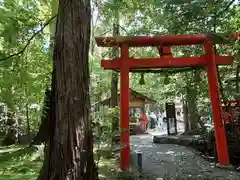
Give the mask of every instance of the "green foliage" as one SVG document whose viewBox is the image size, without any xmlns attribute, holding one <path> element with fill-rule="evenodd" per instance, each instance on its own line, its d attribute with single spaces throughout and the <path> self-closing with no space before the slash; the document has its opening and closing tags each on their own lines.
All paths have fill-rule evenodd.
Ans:
<svg viewBox="0 0 240 180">
<path fill-rule="evenodd" d="M 17 112 L 23 119 L 23 124 L 26 124 L 26 107 L 29 107 L 31 127 L 34 131 L 38 127 L 45 88 L 50 84 L 50 74 L 52 67 L 51 59 L 52 57 L 51 48 L 54 25 L 51 24 L 40 33 L 34 37 L 26 48 L 25 47 L 32 35 L 52 16 L 56 14 L 57 10 L 57 5 L 56 1 L 42 1 L 38 3 L 33 0 L 23 0 L 19 1 L 5 0 L 1 3 L 0 12 L 0 101 L 10 109 Z M 234 3 L 230 0 L 210 1 L 205 0 L 200 2 L 196 1 L 178 0 L 167 0 L 157 1 L 153 0 L 135 1 L 122 0 L 100 1 L 96 0 L 93 4 L 93 35 L 111 34 L 115 15 L 118 10 L 120 17 L 120 35 L 151 35 L 174 34 L 204 33 L 216 30 L 216 33 L 220 33 L 238 32 L 240 23 L 239 20 L 240 13 L 238 4 Z M 157 74 L 144 74 L 145 85 L 139 85 L 139 74 L 133 74 L 131 86 L 140 92 L 144 93 L 161 102 L 178 99 L 186 96 L 186 86 L 199 87 L 196 89 L 190 89 L 191 96 L 196 97 L 199 105 L 205 104 L 208 98 L 206 73 L 200 73 L 200 80 L 194 79 L 194 72 L 182 73 L 167 76 L 165 72 Z M 107 49 L 100 51 L 93 42 L 93 50 L 90 56 L 91 88 L 91 99 L 92 103 L 97 102 L 108 95 L 110 87 L 110 82 L 111 72 L 105 71 L 100 67 L 100 63 L 101 55 L 106 56 Z M 225 83 L 225 81 L 234 77 L 237 65 L 239 64 L 239 42 L 237 42 L 218 47 L 218 53 L 232 54 L 235 58 L 234 65 L 221 67 L 220 70 L 224 93 L 226 98 L 231 99 L 240 96 L 236 92 L 235 83 Z M 201 47 L 194 48 L 190 47 L 183 48 L 173 48 L 173 54 L 177 56 L 188 55 L 188 56 L 201 55 L 202 51 Z M 153 57 L 157 55 L 157 50 L 152 48 L 138 48 L 133 51 L 131 50 L 130 55 L 137 57 Z M 6 57 L 19 52 L 19 54 L 10 58 Z M 36 105 L 40 107 L 36 109 Z"/>
<path fill-rule="evenodd" d="M 114 21 L 114 14 L 117 10 L 120 14 L 120 34 L 129 36 L 142 35 L 186 34 L 210 34 L 217 42 L 225 40 L 226 35 L 232 32 L 239 32 L 240 25 L 239 20 L 239 4 L 230 0 L 211 1 L 205 0 L 200 2 L 196 1 L 163 0 L 161 1 L 150 0 L 138 1 L 115 0 L 95 4 L 100 16 L 96 28 L 93 29 L 95 35 L 107 35 L 111 36 L 112 28 Z M 208 90 L 207 77 L 204 69 L 172 74 L 168 74 L 164 72 L 156 74 L 144 74 L 145 83 L 138 84 L 142 74 L 131 74 L 131 87 L 139 92 L 147 95 L 158 101 L 159 107 L 163 107 L 163 104 L 167 101 L 175 101 L 177 100 L 190 102 L 189 111 L 191 117 L 196 117 L 206 114 L 210 103 Z M 235 83 L 228 80 L 236 77 L 237 66 L 239 65 L 239 42 L 231 43 L 217 46 L 217 53 L 227 55 L 233 55 L 235 58 L 233 66 L 223 66 L 219 67 L 222 97 L 224 100 L 238 98 L 240 97 Z M 98 101 L 106 97 L 109 93 L 110 80 L 109 72 L 97 71 L 92 71 L 92 77 L 101 74 L 103 82 L 93 90 L 98 92 Z M 187 47 L 173 47 L 172 52 L 174 56 L 201 56 L 204 49 L 200 46 L 193 47 L 188 45 Z M 156 48 L 136 48 L 130 51 L 130 56 L 137 57 L 157 57 L 158 53 Z M 98 47 L 94 53 L 94 57 L 101 59 Z M 106 57 L 108 48 L 102 51 L 102 57 Z M 98 79 L 93 78 L 92 83 L 97 82 Z M 215 35 L 221 33 L 220 37 Z M 120 42 L 123 37 L 119 37 Z"/>
<path fill-rule="evenodd" d="M 40 34 L 38 35 L 30 41 L 30 39 L 37 30 L 49 15 L 44 13 L 49 7 L 41 5 L 31 0 L 23 0 L 19 1 L 5 0 L 0 8 L 0 52 L 1 50 L 0 57 L 0 102 L 5 104 L 9 110 L 16 112 L 22 120 L 21 126 L 26 130 L 26 112 L 28 107 L 31 129 L 35 131 L 38 127 L 39 121 L 39 117 L 41 110 L 40 108 L 43 100 L 44 90 L 49 83 L 50 78 L 49 74 L 51 71 L 51 58 L 46 45 L 45 45 L 48 40 L 48 31 L 44 30 L 45 34 Z M 11 54 L 17 54 L 15 55 L 10 58 Z"/>
<path fill-rule="evenodd" d="M 103 142 L 105 146 L 106 145 L 110 145 L 112 140 L 112 137 L 119 134 L 119 132 L 114 130 L 113 132 L 112 127 L 112 120 L 114 119 L 119 122 L 119 116 L 120 116 L 118 107 L 114 108 L 104 108 L 100 111 L 96 112 L 93 117 L 93 123 L 97 126 L 93 127 L 93 129 L 96 133 L 95 132 L 95 137 L 98 138 L 98 139 L 100 143 Z"/>
</svg>

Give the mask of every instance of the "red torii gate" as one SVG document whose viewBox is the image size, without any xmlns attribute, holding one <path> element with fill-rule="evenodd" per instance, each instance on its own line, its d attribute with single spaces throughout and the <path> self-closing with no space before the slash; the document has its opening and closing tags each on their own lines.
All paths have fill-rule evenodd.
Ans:
<svg viewBox="0 0 240 180">
<path fill-rule="evenodd" d="M 209 91 L 211 101 L 214 123 L 215 133 L 219 163 L 221 165 L 229 165 L 229 158 L 225 130 L 222 120 L 221 113 L 221 102 L 219 92 L 218 76 L 217 75 L 216 65 L 230 65 L 233 61 L 233 57 L 229 56 L 218 56 L 213 50 L 213 44 L 221 44 L 214 41 L 214 35 L 176 35 L 174 36 L 137 36 L 131 37 L 127 36 L 113 37 L 95 37 L 98 46 L 103 47 L 120 47 L 120 57 L 110 60 L 101 60 L 101 66 L 105 69 L 109 69 L 120 70 L 120 128 L 121 132 L 120 139 L 121 144 L 120 159 L 120 168 L 123 170 L 128 169 L 130 165 L 130 155 L 129 132 L 129 71 L 136 69 L 172 68 L 194 67 L 199 66 L 204 66 L 207 72 Z M 173 57 L 171 53 L 171 46 L 182 46 L 184 45 L 203 45 L 205 54 L 199 57 Z M 149 46 L 158 47 L 160 57 L 156 58 L 135 58 L 129 57 L 129 47 L 147 47 Z M 240 34 L 232 34 L 226 38 L 236 39 L 240 39 Z"/>
</svg>

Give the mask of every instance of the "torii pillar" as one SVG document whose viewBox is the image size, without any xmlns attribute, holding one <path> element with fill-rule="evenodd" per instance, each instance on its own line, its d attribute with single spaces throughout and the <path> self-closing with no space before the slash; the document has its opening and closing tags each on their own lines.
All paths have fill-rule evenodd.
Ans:
<svg viewBox="0 0 240 180">
<path fill-rule="evenodd" d="M 219 164 L 222 166 L 226 166 L 230 164 L 229 159 L 228 147 L 227 142 L 226 133 L 222 117 L 221 101 L 220 99 L 219 86 L 217 73 L 216 64 L 216 55 L 214 51 L 213 50 L 213 44 L 211 41 L 207 41 L 203 44 L 204 46 L 205 52 L 208 59 L 208 63 L 205 67 L 207 72 L 209 91 L 209 94 L 211 102 L 211 105 L 214 123 L 216 144 L 217 148 L 217 152 Z"/>
<path fill-rule="evenodd" d="M 124 65 L 125 64 L 129 57 L 129 50 L 128 45 L 124 44 L 121 46 L 120 73 L 120 122 L 120 144 L 121 148 L 120 155 L 120 168 L 121 170 L 125 170 L 129 169 L 130 163 L 130 144 L 129 119 L 129 67 Z"/>
</svg>

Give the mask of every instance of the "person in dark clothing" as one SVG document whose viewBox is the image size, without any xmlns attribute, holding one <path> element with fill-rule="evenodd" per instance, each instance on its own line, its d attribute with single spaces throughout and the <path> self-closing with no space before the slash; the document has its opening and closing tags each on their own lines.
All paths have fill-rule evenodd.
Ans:
<svg viewBox="0 0 240 180">
<path fill-rule="evenodd" d="M 150 125 L 150 129 L 154 129 L 156 127 L 157 119 L 157 118 L 154 112 L 151 112 L 150 115 L 150 123 L 151 121 Z"/>
</svg>

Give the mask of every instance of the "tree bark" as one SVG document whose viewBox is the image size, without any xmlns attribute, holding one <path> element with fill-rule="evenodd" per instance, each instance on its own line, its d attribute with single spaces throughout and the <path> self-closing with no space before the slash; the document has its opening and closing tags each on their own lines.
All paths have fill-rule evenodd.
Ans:
<svg viewBox="0 0 240 180">
<path fill-rule="evenodd" d="M 43 180 L 94 180 L 97 178 L 95 170 L 93 155 L 93 147 L 91 126 L 90 117 L 89 77 L 88 55 L 90 39 L 90 21 L 91 17 L 90 0 L 59 0 L 58 16 L 55 40 L 54 56 L 53 57 L 54 63 L 55 77 L 53 77 L 53 85 L 52 89 L 54 102 L 52 109 L 52 118 L 50 122 L 50 136 L 46 151 L 43 168 L 38 179 Z"/>
<path fill-rule="evenodd" d="M 39 129 L 31 144 L 31 145 L 45 143 L 48 141 L 49 137 L 49 125 L 51 118 L 52 111 L 52 107 L 51 103 L 55 102 L 53 101 L 52 100 L 52 91 L 48 88 L 46 88 L 45 93 L 43 109 L 42 111 L 41 122 Z"/>
<path fill-rule="evenodd" d="M 189 131 L 189 127 L 188 112 L 188 106 L 186 101 L 183 101 L 183 110 L 184 120 L 185 132 Z"/>
<path fill-rule="evenodd" d="M 111 104 L 110 104 L 112 108 L 114 108 L 118 106 L 118 84 L 119 74 L 117 72 L 113 71 L 112 70 L 111 87 Z M 119 13 L 117 7 L 114 11 L 114 15 L 113 32 L 113 36 L 119 36 Z M 115 117 L 113 117 L 112 122 L 112 131 L 113 135 L 112 142 L 114 142 L 116 138 L 116 133 L 119 129 L 119 118 Z M 118 56 L 118 48 L 113 48 L 112 53 L 112 57 L 115 58 Z"/>
<path fill-rule="evenodd" d="M 18 120 L 17 120 L 15 112 L 11 112 L 10 110 L 7 114 L 7 120 L 6 125 L 8 129 L 7 128 L 7 132 L 5 136 L 2 144 L 4 145 L 2 146 L 14 145 L 12 144 L 17 144 L 19 135 L 18 128 Z"/>
<path fill-rule="evenodd" d="M 196 88 L 197 84 L 195 75 L 196 72 L 194 72 L 194 76 L 192 80 L 187 82 L 187 98 L 186 96 L 187 101 L 189 117 L 190 127 L 191 130 L 194 129 L 198 128 L 197 124 L 198 120 L 197 103 L 197 93 Z M 194 83 L 194 87 L 193 85 Z"/>
<path fill-rule="evenodd" d="M 29 111 L 29 106 L 27 102 L 25 106 L 26 108 L 26 118 L 27 128 L 27 132 L 28 140 L 31 140 L 31 129 L 30 124 Z"/>
</svg>

